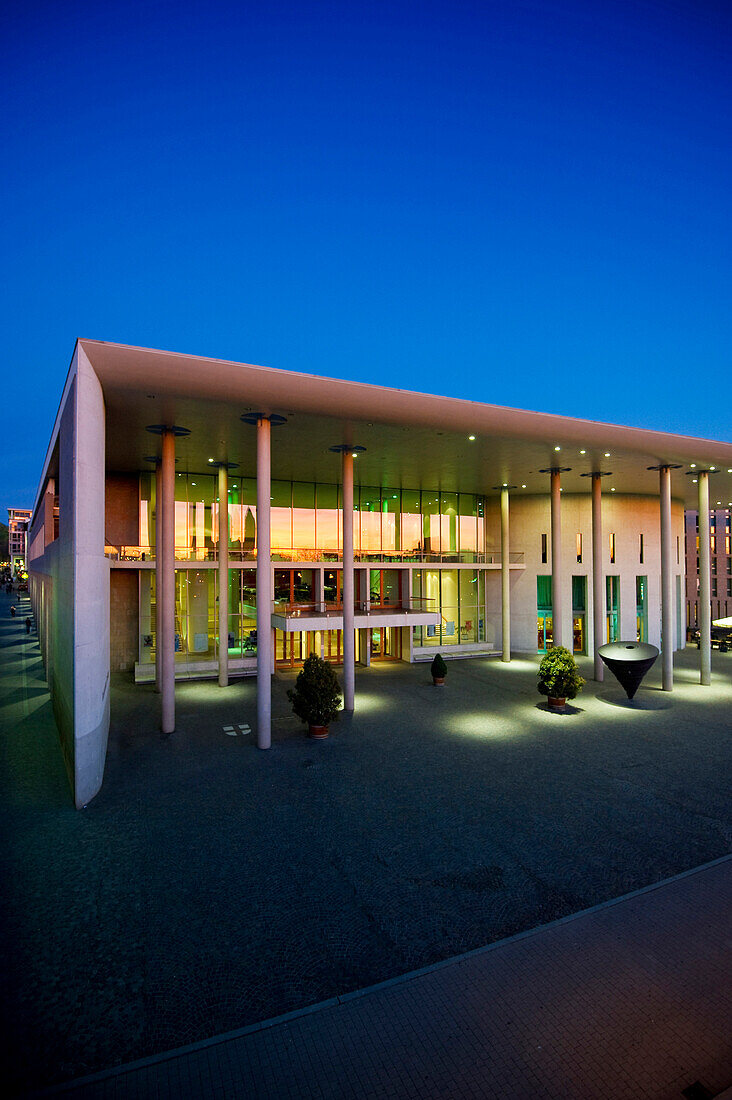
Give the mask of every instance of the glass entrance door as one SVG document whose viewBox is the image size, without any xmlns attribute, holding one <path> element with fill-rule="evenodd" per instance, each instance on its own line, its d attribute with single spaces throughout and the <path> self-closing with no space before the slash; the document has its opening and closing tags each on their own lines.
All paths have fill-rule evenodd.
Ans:
<svg viewBox="0 0 732 1100">
<path fill-rule="evenodd" d="M 387 627 L 371 629 L 371 661 L 401 660 L 401 628 L 397 627 Z"/>
<path fill-rule="evenodd" d="M 551 614 L 539 611 L 537 618 L 538 633 L 537 642 L 538 652 L 546 652 L 553 644 L 553 624 Z"/>
</svg>

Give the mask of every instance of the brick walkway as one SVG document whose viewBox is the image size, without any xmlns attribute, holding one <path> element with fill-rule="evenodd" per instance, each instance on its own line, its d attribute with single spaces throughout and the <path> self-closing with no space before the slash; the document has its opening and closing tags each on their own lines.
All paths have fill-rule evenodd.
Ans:
<svg viewBox="0 0 732 1100">
<path fill-rule="evenodd" d="M 536 928 L 729 855 L 732 844 L 732 738 L 732 654 L 713 653 L 713 687 L 698 687 L 698 651 L 677 654 L 675 692 L 664 694 L 652 672 L 632 708 L 616 684 L 589 684 L 565 716 L 550 715 L 535 690 L 537 659 L 452 662 L 446 687 L 436 690 L 423 666 L 381 665 L 357 674 L 357 714 L 338 723 L 327 742 L 311 743 L 291 715 L 285 692 L 295 674 L 279 673 L 273 681 L 273 749 L 263 754 L 253 744 L 257 686 L 249 679 L 222 691 L 215 682 L 178 685 L 176 734 L 162 737 L 158 722 L 159 697 L 121 676 L 113 680 L 112 724 L 103 790 L 85 811 L 73 810 L 35 636 L 9 615 L 9 599 L 0 592 L 0 939 L 6 947 L 0 994 L 0 1055 L 6 1091 L 18 1095 L 124 1065 L 337 998 L 344 1008 L 349 994 Z M 446 1019 L 441 1012 L 433 1047 L 443 1051 Z"/>
<path fill-rule="evenodd" d="M 703 1089 L 696 1096 L 717 1096 L 732 1083 L 732 856 L 704 868 L 435 967 L 317 1006 L 313 1010 L 159 1057 L 56 1091 L 79 1100 L 110 1098 L 309 1098 L 494 1098 L 572 1100 L 682 1100 L 684 1090 L 698 1083 Z"/>
</svg>

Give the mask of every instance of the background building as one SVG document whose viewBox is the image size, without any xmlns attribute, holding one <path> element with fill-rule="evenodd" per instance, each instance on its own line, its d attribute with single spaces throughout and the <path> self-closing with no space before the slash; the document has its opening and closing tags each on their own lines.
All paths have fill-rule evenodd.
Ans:
<svg viewBox="0 0 732 1100">
<path fill-rule="evenodd" d="M 673 651 L 685 643 L 683 514 L 714 478 L 715 490 L 732 499 L 732 445 L 214 360 L 84 340 L 76 346 L 43 469 L 29 537 L 31 592 L 56 721 L 77 805 L 85 805 L 101 786 L 109 722 L 110 672 L 128 669 L 138 681 L 156 681 L 163 731 L 175 729 L 175 679 L 212 676 L 225 688 L 235 676 L 257 674 L 257 744 L 269 748 L 271 675 L 315 652 L 342 666 L 345 708 L 355 709 L 354 667 L 380 660 L 429 661 L 437 650 L 449 657 L 539 652 L 559 643 L 594 658 L 596 679 L 603 675 L 597 650 L 607 640 L 646 640 L 662 649 L 663 689 L 673 688 Z M 702 683 L 708 682 L 708 647 L 702 647 Z"/>
<path fill-rule="evenodd" d="M 710 512 L 710 583 L 711 617 L 715 620 L 732 616 L 732 540 L 730 507 L 723 508 L 719 505 Z M 699 511 L 688 510 L 685 517 L 686 597 L 686 619 L 688 628 L 698 629 L 699 620 L 700 556 Z"/>
<path fill-rule="evenodd" d="M 27 561 L 27 534 L 33 511 L 26 509 L 8 508 L 9 519 L 8 526 L 9 556 L 13 575 L 26 569 Z"/>
</svg>

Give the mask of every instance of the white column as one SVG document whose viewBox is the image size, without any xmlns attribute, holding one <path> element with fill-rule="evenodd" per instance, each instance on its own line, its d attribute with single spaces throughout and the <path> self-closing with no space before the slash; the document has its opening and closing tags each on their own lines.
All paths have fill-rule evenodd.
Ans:
<svg viewBox="0 0 732 1100">
<path fill-rule="evenodd" d="M 661 578 L 662 618 L 662 686 L 664 691 L 673 691 L 673 587 L 672 550 L 671 509 L 671 472 L 669 466 L 661 466 L 659 475 L 660 483 L 661 535 Z"/>
<path fill-rule="evenodd" d="M 160 674 L 162 702 L 162 733 L 172 733 L 175 728 L 175 501 L 175 436 L 173 431 L 165 430 L 162 435 L 161 496 L 161 540 L 160 555 L 157 561 L 157 616 L 158 646 L 161 652 Z"/>
<path fill-rule="evenodd" d="M 711 685 L 711 613 L 710 568 L 710 520 L 708 471 L 701 471 L 698 475 L 699 545 L 699 620 L 700 642 L 700 683 L 705 686 Z"/>
<path fill-rule="evenodd" d="M 553 644 L 557 646 L 564 645 L 564 602 L 561 539 L 561 512 L 560 473 L 558 469 L 551 469 L 551 542 L 552 564 L 552 598 Z"/>
<path fill-rule="evenodd" d="M 592 473 L 592 575 L 593 609 L 594 667 L 594 679 L 599 682 L 604 682 L 604 665 L 599 655 L 599 649 L 604 644 L 605 636 L 603 553 L 603 542 L 601 473 Z"/>
<path fill-rule="evenodd" d="M 271 744 L 271 669 L 273 656 L 271 614 L 271 552 L 270 529 L 271 461 L 271 423 L 267 416 L 259 416 L 257 423 L 257 573 L 256 577 L 257 623 L 257 742 L 259 749 L 268 749 Z"/>
<path fill-rule="evenodd" d="M 162 465 L 159 461 L 156 466 L 156 475 L 155 479 L 156 491 L 155 537 L 156 545 L 156 668 L 155 689 L 156 693 L 161 693 L 161 648 L 160 641 L 161 637 L 160 624 L 160 570 L 162 539 Z"/>
<path fill-rule="evenodd" d="M 229 623 L 228 608 L 229 542 L 228 501 L 228 468 L 224 462 L 219 467 L 218 485 L 219 505 L 218 557 L 218 585 L 219 589 L 218 612 L 219 660 L 219 686 L 224 687 L 228 686 L 228 627 Z"/>
<path fill-rule="evenodd" d="M 342 454 L 342 482 L 343 490 L 342 511 L 343 533 L 343 666 L 344 688 L 344 710 L 352 713 L 355 705 L 355 648 L 354 625 L 354 556 L 353 533 L 353 454 L 345 449 Z"/>
<path fill-rule="evenodd" d="M 511 619 L 510 608 L 510 550 L 509 527 L 509 495 L 508 488 L 504 487 L 501 490 L 501 580 L 502 602 L 502 662 L 511 662 L 511 649 L 510 626 Z"/>
</svg>

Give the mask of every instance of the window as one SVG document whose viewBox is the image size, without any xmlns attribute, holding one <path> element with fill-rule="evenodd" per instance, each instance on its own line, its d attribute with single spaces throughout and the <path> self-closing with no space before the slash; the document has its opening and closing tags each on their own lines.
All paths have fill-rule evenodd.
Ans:
<svg viewBox="0 0 732 1100">
<path fill-rule="evenodd" d="M 643 533 L 640 533 L 639 538 L 639 563 L 642 564 L 644 563 L 644 537 Z"/>
<path fill-rule="evenodd" d="M 577 563 L 582 563 L 582 534 L 577 532 L 576 539 L 576 557 Z"/>
<path fill-rule="evenodd" d="M 732 577 L 728 577 L 727 580 L 727 597 L 732 596 Z"/>
<path fill-rule="evenodd" d="M 610 563 L 614 564 L 616 560 L 616 549 L 615 534 L 611 533 L 609 537 Z"/>
<path fill-rule="evenodd" d="M 547 564 L 548 558 L 548 538 L 546 533 L 542 533 L 541 538 L 541 564 Z"/>
<path fill-rule="evenodd" d="M 715 575 L 711 580 L 711 597 L 717 597 L 718 593 L 717 578 Z"/>
</svg>

